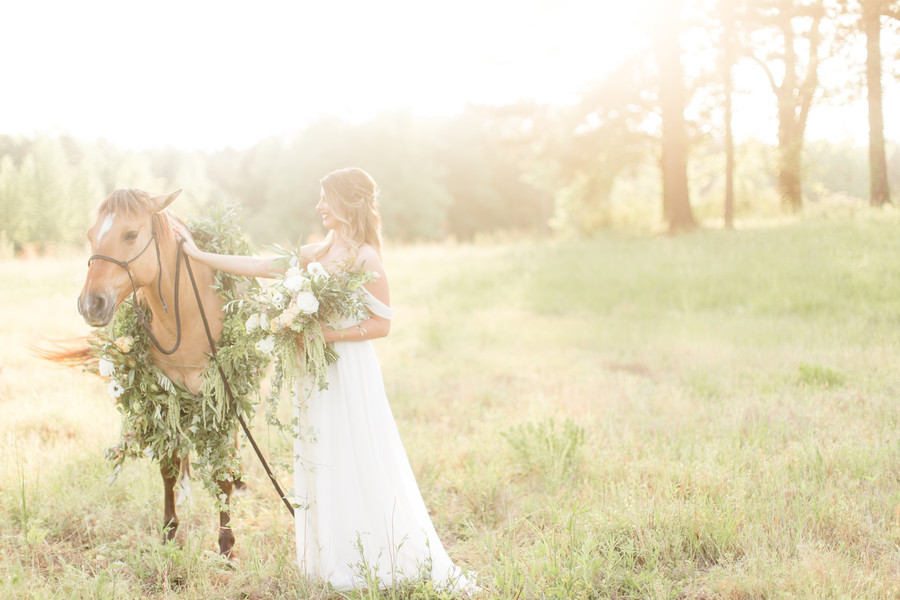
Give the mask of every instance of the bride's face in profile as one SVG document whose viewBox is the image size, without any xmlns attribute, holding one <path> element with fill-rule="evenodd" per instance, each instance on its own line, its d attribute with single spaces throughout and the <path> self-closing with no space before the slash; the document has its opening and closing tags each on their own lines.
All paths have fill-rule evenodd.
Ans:
<svg viewBox="0 0 900 600">
<path fill-rule="evenodd" d="M 328 230 L 332 230 L 336 228 L 338 224 L 338 222 L 333 213 L 326 197 L 324 189 L 322 189 L 320 193 L 320 198 L 315 208 L 321 215 L 323 226 Z"/>
</svg>

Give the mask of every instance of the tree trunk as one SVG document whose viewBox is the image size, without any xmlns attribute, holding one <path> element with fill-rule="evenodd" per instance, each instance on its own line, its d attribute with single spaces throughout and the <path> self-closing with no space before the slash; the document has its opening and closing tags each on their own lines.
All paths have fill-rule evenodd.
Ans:
<svg viewBox="0 0 900 600">
<path fill-rule="evenodd" d="M 822 1 L 806 6 L 797 5 L 793 0 L 780 0 L 777 4 L 779 11 L 770 17 L 773 24 L 779 29 L 784 40 L 784 52 L 783 56 L 784 76 L 780 86 L 776 81 L 774 74 L 763 59 L 757 58 L 767 74 L 778 102 L 778 161 L 777 184 L 783 207 L 790 212 L 799 212 L 802 208 L 802 186 L 803 168 L 802 157 L 805 129 L 810 108 L 818 86 L 817 74 L 819 59 L 818 53 L 821 40 L 820 24 L 825 12 Z M 797 36 L 793 27 L 794 17 L 812 17 L 812 22 L 808 33 L 801 34 L 808 48 L 807 71 L 802 81 L 797 72 L 798 60 L 795 44 Z"/>
<path fill-rule="evenodd" d="M 678 22 L 678 9 L 680 3 L 668 1 L 663 6 L 668 18 L 664 19 L 666 26 L 660 29 L 654 37 L 654 46 L 660 74 L 660 100 L 662 123 L 662 151 L 661 162 L 663 186 L 663 212 L 671 233 L 694 229 L 697 225 L 690 206 L 687 175 L 687 138 L 684 115 L 685 96 Z"/>
<path fill-rule="evenodd" d="M 881 30 L 880 17 L 880 0 L 862 0 L 862 19 L 867 45 L 866 70 L 868 98 L 870 191 L 870 206 L 879 207 L 890 202 L 887 174 L 884 131 L 881 72 L 881 55 L 880 34 Z"/>
<path fill-rule="evenodd" d="M 728 87 L 725 100 L 725 143 L 726 165 L 724 219 L 724 227 L 727 229 L 734 229 L 734 173 L 735 167 L 732 119 L 731 75 L 729 71 Z"/>
<path fill-rule="evenodd" d="M 795 38 L 792 21 L 793 14 L 791 9 L 782 10 L 780 22 L 785 45 L 784 60 L 785 75 L 778 93 L 778 162 L 777 183 L 783 208 L 790 212 L 799 212 L 802 208 L 802 136 L 797 136 L 795 119 L 796 107 L 794 95 L 797 88 L 797 77 L 796 68 L 797 60 L 794 44 Z"/>
<path fill-rule="evenodd" d="M 802 211 L 802 158 L 803 140 L 791 134 L 786 134 L 783 141 L 779 142 L 777 183 L 783 206 L 787 211 L 795 213 Z"/>
<path fill-rule="evenodd" d="M 720 4 L 722 12 L 723 32 L 722 46 L 723 50 L 723 62 L 722 67 L 724 79 L 724 119 L 725 133 L 724 137 L 726 161 L 725 170 L 725 180 L 724 227 L 729 230 L 734 228 L 734 150 L 732 114 L 733 102 L 733 69 L 736 51 L 735 44 L 735 21 L 734 8 L 730 0 L 726 0 Z"/>
</svg>

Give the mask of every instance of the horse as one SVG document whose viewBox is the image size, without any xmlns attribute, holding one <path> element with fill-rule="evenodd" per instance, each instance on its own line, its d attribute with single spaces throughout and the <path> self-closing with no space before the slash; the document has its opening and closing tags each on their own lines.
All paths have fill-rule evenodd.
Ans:
<svg viewBox="0 0 900 600">
<path fill-rule="evenodd" d="M 152 339 L 156 340 L 151 350 L 151 361 L 172 381 L 181 383 L 194 395 L 198 394 L 208 365 L 210 348 L 197 298 L 191 293 L 177 294 L 176 283 L 187 268 L 185 261 L 178 261 L 179 237 L 190 238 L 191 234 L 185 223 L 167 210 L 182 190 L 155 196 L 137 189 L 116 189 L 97 207 L 94 220 L 87 233 L 91 251 L 85 282 L 77 302 L 77 310 L 89 326 L 102 327 L 109 324 L 118 306 L 130 296 L 134 296 L 135 304 L 147 307 L 152 318 L 145 324 Z M 176 484 L 179 476 L 187 472 L 189 465 L 187 456 L 158 457 L 164 490 L 163 541 L 175 539 L 179 521 L 176 510 Z M 206 315 L 212 338 L 218 342 L 223 329 L 223 301 L 213 287 L 214 270 L 199 263 L 190 265 L 199 295 L 199 303 Z M 224 497 L 224 509 L 219 512 L 219 552 L 229 560 L 233 557 L 235 538 L 230 526 L 229 505 L 233 491 L 244 487 L 240 481 L 221 479 L 216 482 Z M 62 362 L 73 362 L 72 352 L 68 357 L 57 357 Z M 87 359 L 89 350 L 83 349 L 81 353 Z"/>
</svg>

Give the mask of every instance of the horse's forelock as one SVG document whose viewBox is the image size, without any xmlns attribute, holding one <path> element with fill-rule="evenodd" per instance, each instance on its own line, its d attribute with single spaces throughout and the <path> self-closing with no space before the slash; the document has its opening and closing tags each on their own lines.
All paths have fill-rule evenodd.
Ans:
<svg viewBox="0 0 900 600">
<path fill-rule="evenodd" d="M 120 215 L 127 217 L 152 218 L 153 222 L 153 231 L 158 240 L 164 241 L 172 237 L 172 226 L 169 220 L 173 219 L 180 222 L 176 217 L 167 214 L 155 213 L 151 203 L 151 195 L 145 191 L 133 188 L 122 188 L 114 191 L 97 207 L 96 221 L 109 214 Z"/>
<path fill-rule="evenodd" d="M 97 212 L 98 219 L 107 214 L 144 217 L 153 213 L 150 204 L 151 197 L 148 193 L 141 190 L 130 188 L 124 188 L 113 191 L 98 207 Z"/>
</svg>

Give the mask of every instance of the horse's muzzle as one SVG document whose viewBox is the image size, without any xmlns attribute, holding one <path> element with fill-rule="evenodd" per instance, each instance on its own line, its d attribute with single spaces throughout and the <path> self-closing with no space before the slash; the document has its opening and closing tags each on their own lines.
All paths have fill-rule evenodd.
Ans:
<svg viewBox="0 0 900 600">
<path fill-rule="evenodd" d="M 94 327 L 99 327 L 107 325 L 110 321 L 113 315 L 115 308 L 115 302 L 113 298 L 105 294 L 90 294 L 78 299 L 78 311 L 82 316 L 86 323 Z"/>
</svg>

